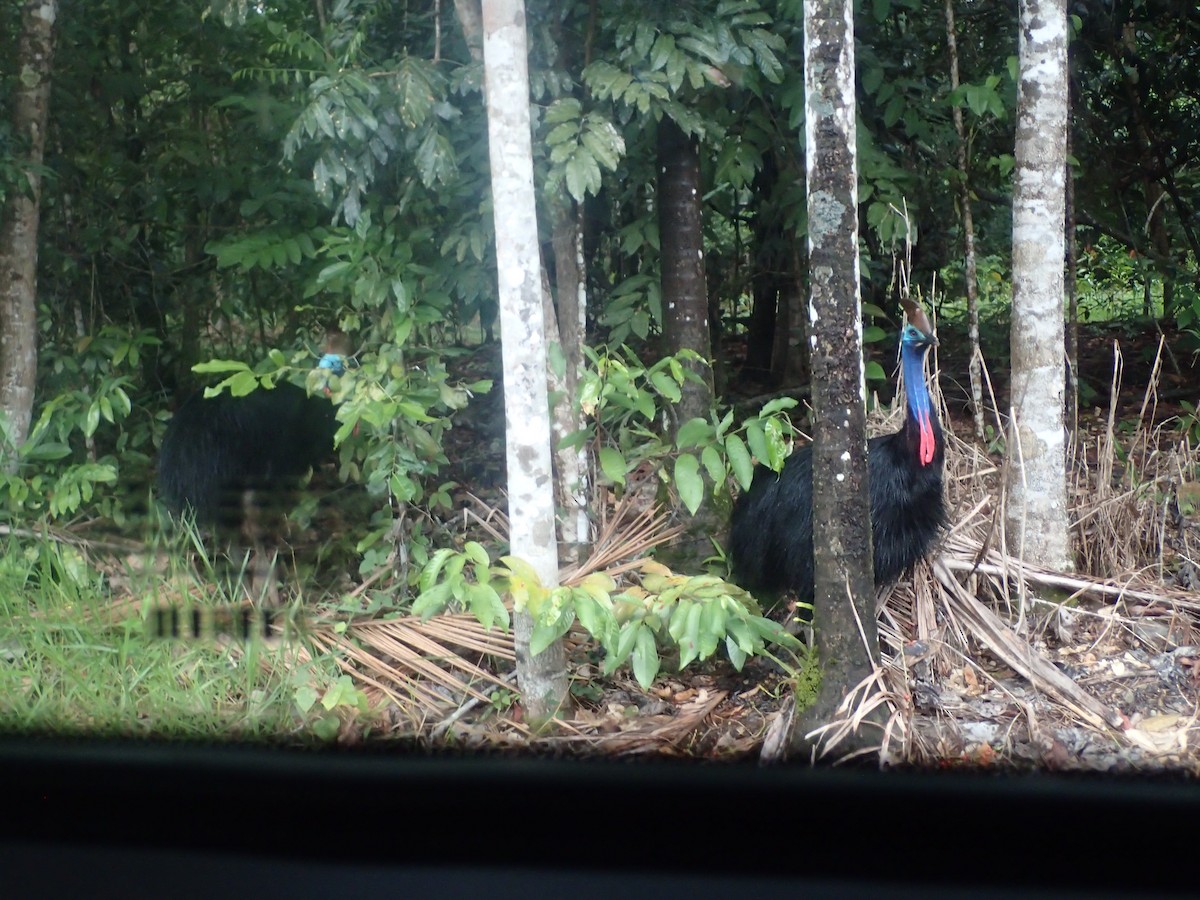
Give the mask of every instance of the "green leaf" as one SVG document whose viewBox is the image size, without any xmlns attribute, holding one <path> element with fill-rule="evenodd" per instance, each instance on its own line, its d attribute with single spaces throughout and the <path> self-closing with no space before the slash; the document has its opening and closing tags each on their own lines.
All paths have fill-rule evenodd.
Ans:
<svg viewBox="0 0 1200 900">
<path fill-rule="evenodd" d="M 687 453 L 679 456 L 676 460 L 674 468 L 674 479 L 680 498 L 688 509 L 690 513 L 694 515 L 703 501 L 704 491 L 704 484 L 699 472 L 699 463 L 694 455 Z"/>
<path fill-rule="evenodd" d="M 664 372 L 655 372 L 650 375 L 650 379 L 656 390 L 664 397 L 672 403 L 678 403 L 681 398 L 681 391 L 678 382 Z"/>
<path fill-rule="evenodd" d="M 449 603 L 453 595 L 451 582 L 445 581 L 437 584 L 422 592 L 413 603 L 412 614 L 419 617 L 423 620 L 427 620 L 434 615 L 442 612 Z"/>
<path fill-rule="evenodd" d="M 603 644 L 611 637 L 616 628 L 616 621 L 611 611 L 603 606 L 585 590 L 576 590 L 573 595 L 573 603 L 576 616 L 579 622 L 586 631 Z"/>
<path fill-rule="evenodd" d="M 602 471 L 609 480 L 616 484 L 624 485 L 627 468 L 624 456 L 614 447 L 602 447 L 599 451 L 599 460 Z"/>
<path fill-rule="evenodd" d="M 463 554 L 479 566 L 485 568 L 489 566 L 491 561 L 485 548 L 477 541 L 470 540 L 464 543 Z"/>
<path fill-rule="evenodd" d="M 312 687 L 308 685 L 304 685 L 297 689 L 294 696 L 294 701 L 301 712 L 306 713 L 312 708 L 319 698 L 318 692 Z"/>
<path fill-rule="evenodd" d="M 321 704 L 328 712 L 339 706 L 357 707 L 362 699 L 362 693 L 356 688 L 348 675 L 339 676 L 337 681 L 326 690 L 321 700 Z"/>
<path fill-rule="evenodd" d="M 648 628 L 643 627 L 638 630 L 632 655 L 632 666 L 635 677 L 641 687 L 645 690 L 649 690 L 660 668 L 661 664 L 653 634 Z"/>
<path fill-rule="evenodd" d="M 699 628 L 699 659 L 708 659 L 715 651 L 721 639 L 725 638 L 725 624 L 728 616 L 719 597 L 704 603 Z"/>
<path fill-rule="evenodd" d="M 711 481 L 716 485 L 722 485 L 727 475 L 725 466 L 716 447 L 710 444 L 704 447 L 701 453 L 701 461 Z"/>
<path fill-rule="evenodd" d="M 749 421 L 746 427 L 746 437 L 752 455 L 760 462 L 767 462 L 771 456 L 768 446 L 763 424 L 757 421 Z"/>
<path fill-rule="evenodd" d="M 759 413 L 759 419 L 771 416 L 781 411 L 794 408 L 798 405 L 798 401 L 794 398 L 790 397 L 782 397 L 770 401 L 763 406 Z"/>
<path fill-rule="evenodd" d="M 696 659 L 699 654 L 700 644 L 700 625 L 705 603 L 696 603 L 689 609 L 682 639 L 679 643 L 680 655 L 679 665 L 681 669 Z"/>
<path fill-rule="evenodd" d="M 249 371 L 249 366 L 242 361 L 215 359 L 210 361 L 199 363 L 192 367 L 192 371 L 201 374 L 221 374 L 229 372 Z"/>
<path fill-rule="evenodd" d="M 568 162 L 565 167 L 566 182 L 568 191 L 577 202 L 583 202 L 588 195 L 598 193 L 602 183 L 601 173 L 596 161 L 591 154 L 581 148 Z"/>
<path fill-rule="evenodd" d="M 645 628 L 644 622 L 640 619 L 631 619 L 623 625 L 618 633 L 615 648 L 609 651 L 603 669 L 604 674 L 610 674 L 626 661 L 632 652 L 639 635 Z"/>
<path fill-rule="evenodd" d="M 599 164 L 611 171 L 616 171 L 625 152 L 625 143 L 623 138 L 611 123 L 605 120 L 593 121 L 589 118 L 589 128 L 581 134 L 581 143 Z"/>
<path fill-rule="evenodd" d="M 258 380 L 251 371 L 236 372 L 236 374 L 225 380 L 232 396 L 239 397 L 248 395 L 258 388 Z"/>
<path fill-rule="evenodd" d="M 560 615 L 556 621 L 550 624 L 542 623 L 536 623 L 530 638 L 530 653 L 534 656 L 538 655 L 569 630 L 576 617 L 570 612 Z"/>
<path fill-rule="evenodd" d="M 90 437 L 93 435 L 98 427 L 100 418 L 100 409 L 98 404 L 94 403 L 89 406 L 85 419 L 84 430 L 85 436 Z"/>
<path fill-rule="evenodd" d="M 761 640 L 756 640 L 756 636 L 746 621 L 739 618 L 729 618 L 726 624 L 726 633 L 735 641 L 738 648 L 747 655 L 754 653 L 761 645 Z"/>
<path fill-rule="evenodd" d="M 887 377 L 885 372 L 881 365 L 876 360 L 872 360 L 866 363 L 865 372 L 865 376 L 868 381 L 886 381 Z"/>
<path fill-rule="evenodd" d="M 692 608 L 696 606 L 696 602 L 685 597 L 679 599 L 672 611 L 670 621 L 668 625 L 668 633 L 673 641 L 677 644 L 681 642 L 686 631 L 688 615 Z"/>
<path fill-rule="evenodd" d="M 743 667 L 748 655 L 739 647 L 737 642 L 731 634 L 727 634 L 725 638 L 726 654 L 737 671 L 741 671 Z"/>
<path fill-rule="evenodd" d="M 799 639 L 787 632 L 783 625 L 765 617 L 755 616 L 749 616 L 748 623 L 750 628 L 754 631 L 764 640 L 797 650 L 802 646 Z"/>
<path fill-rule="evenodd" d="M 735 478 L 742 490 L 748 490 L 751 484 L 753 476 L 753 462 L 745 444 L 739 436 L 735 434 L 727 438 L 725 444 L 726 454 Z"/>
<path fill-rule="evenodd" d="M 567 121 L 577 120 L 581 117 L 582 111 L 580 101 L 572 97 L 565 97 L 557 100 L 548 107 L 544 115 L 544 120 L 549 124 L 556 124 Z"/>
<path fill-rule="evenodd" d="M 711 440 L 712 434 L 712 427 L 708 421 L 697 416 L 681 425 L 676 434 L 676 446 L 680 449 L 698 446 Z"/>
<path fill-rule="evenodd" d="M 490 584 L 474 583 L 466 586 L 467 603 L 471 612 L 485 629 L 490 629 L 495 622 L 501 622 L 506 630 L 508 625 L 508 613 L 499 595 Z"/>
</svg>

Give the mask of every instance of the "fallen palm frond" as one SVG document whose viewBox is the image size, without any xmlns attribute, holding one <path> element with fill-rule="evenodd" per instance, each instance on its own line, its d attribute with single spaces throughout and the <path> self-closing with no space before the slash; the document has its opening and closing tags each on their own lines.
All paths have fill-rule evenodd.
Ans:
<svg viewBox="0 0 1200 900">
<path fill-rule="evenodd" d="M 512 678 L 495 670 L 494 659 L 511 663 L 514 658 L 512 635 L 497 629 L 485 629 L 472 614 L 448 614 L 424 620 L 410 616 L 384 620 L 355 620 L 339 625 L 319 625 L 308 630 L 315 650 L 330 652 L 343 670 L 393 703 L 416 732 L 431 720 L 443 723 L 433 730 L 437 737 L 461 718 L 466 709 L 491 702 L 490 693 L 497 688 L 512 689 Z M 604 523 L 589 559 L 561 576 L 562 584 L 576 584 L 589 573 L 603 571 L 614 577 L 637 564 L 648 550 L 676 536 L 680 528 L 669 526 L 669 517 L 656 507 L 640 508 L 630 500 L 622 500 Z M 481 500 L 473 498 L 476 508 L 469 513 L 472 523 L 493 530 L 507 525 L 504 515 L 488 511 Z M 524 735 L 528 729 L 506 717 L 503 721 Z M 508 537 L 496 530 L 496 537 L 505 541 Z"/>
<path fill-rule="evenodd" d="M 485 630 L 472 615 L 452 614 L 424 621 L 414 617 L 377 621 L 369 620 L 350 622 L 341 633 L 333 625 L 311 628 L 308 635 L 316 650 L 330 652 L 344 672 L 385 694 L 413 725 L 445 716 L 464 701 L 491 702 L 487 692 L 496 687 L 507 688 L 507 682 L 488 666 L 486 658 L 513 659 L 512 636 L 497 630 Z"/>
</svg>

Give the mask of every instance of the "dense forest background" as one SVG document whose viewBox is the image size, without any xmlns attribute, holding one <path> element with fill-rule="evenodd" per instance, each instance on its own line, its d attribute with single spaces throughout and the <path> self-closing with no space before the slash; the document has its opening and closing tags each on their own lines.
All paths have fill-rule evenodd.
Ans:
<svg viewBox="0 0 1200 900">
<path fill-rule="evenodd" d="M 467 3 L 156 4 L 107 1 L 60 11 L 43 167 L 38 262 L 36 399 L 28 442 L 7 431 L 0 511 L 12 531 L 34 522 L 144 537 L 157 529 L 152 487 L 156 453 L 171 414 L 193 391 L 220 378 L 308 380 L 332 327 L 349 334 L 356 368 L 326 386 L 339 404 L 339 483 L 358 487 L 342 519 L 317 521 L 340 566 L 339 588 L 388 577 L 392 597 L 411 597 L 435 548 L 453 542 L 445 523 L 467 489 L 482 493 L 503 481 L 494 245 L 480 54 Z M 802 396 L 808 378 L 803 336 L 806 289 L 801 2 L 551 3 L 528 2 L 535 168 L 546 278 L 560 316 L 583 297 L 587 379 L 573 393 L 596 424 L 576 441 L 596 448 L 595 476 L 619 493 L 632 492 L 679 445 L 660 417 L 688 383 L 670 363 L 673 304 L 664 304 L 664 229 L 674 229 L 654 189 L 662 166 L 694 154 L 717 412 L 750 415 L 781 395 Z M 983 445 L 998 450 L 1008 353 L 1017 4 L 875 0 L 857 5 L 859 208 L 869 387 L 891 396 L 901 277 L 930 304 L 940 331 L 945 404 L 969 433 L 975 412 L 988 413 Z M 1126 347 L 1127 381 L 1144 380 L 1165 336 L 1167 415 L 1182 435 L 1199 433 L 1194 358 L 1200 347 L 1198 176 L 1200 14 L 1189 4 L 1137 1 L 1072 5 L 1068 329 L 1080 415 L 1108 405 L 1114 336 Z M 973 238 L 982 350 L 996 390 L 983 411 L 970 388 L 965 240 Z M 0 3 L 0 107 L 8 109 L 16 87 L 21 3 Z M 27 190 L 21 141 L 0 124 L 0 206 Z M 725 457 L 705 469 L 720 520 Z M 692 508 L 690 484 L 676 469 L 672 489 Z M 602 375 L 616 391 L 589 393 Z"/>
<path fill-rule="evenodd" d="M 352 335 L 359 362 L 393 404 L 358 395 L 374 427 L 352 451 L 373 489 L 404 503 L 428 501 L 445 466 L 441 436 L 463 398 L 447 387 L 446 367 L 456 352 L 492 337 L 495 303 L 480 67 L 448 5 L 319 3 L 263 9 L 237 4 L 163 8 L 150 18 L 138 5 L 100 4 L 83 17 L 64 9 L 54 67 L 39 256 L 39 368 L 34 443 L 68 455 L 39 466 L 46 490 L 8 492 L 13 514 L 75 516 L 88 494 L 106 516 L 126 515 L 131 497 L 110 487 L 145 483 L 168 411 L 199 382 L 191 366 L 212 357 L 258 363 L 277 347 L 301 370 L 319 349 L 324 329 L 337 323 Z M 802 98 L 798 3 L 530 4 L 536 159 L 551 276 L 555 225 L 581 203 L 591 346 L 631 344 L 652 364 L 662 326 L 658 222 L 653 194 L 657 131 L 664 120 L 700 139 L 705 264 L 718 385 L 732 396 L 804 383 L 803 341 L 777 340 L 793 297 L 804 296 Z M 898 315 L 892 275 L 898 247 L 912 241 L 910 282 L 931 294 L 943 329 L 964 320 L 962 178 L 968 179 L 989 363 L 1004 372 L 1016 7 L 964 2 L 954 17 L 961 86 L 951 91 L 945 10 L 925 4 L 876 0 L 857 14 L 863 271 L 877 359 L 885 363 Z M 1135 2 L 1072 8 L 1073 173 L 1080 321 L 1119 320 L 1139 330 L 1169 328 L 1176 360 L 1191 352 L 1200 299 L 1197 289 L 1195 15 L 1178 4 Z M 0 200 L 22 190 L 19 147 L 0 133 Z M 17 6 L 4 4 L 4 59 L 16 60 Z M 959 170 L 953 108 L 964 112 L 967 172 Z M 1085 408 L 1108 385 L 1082 381 Z M 943 340 L 952 361 L 966 341 Z M 952 409 L 970 399 L 948 385 Z M 869 373 L 887 390 L 882 365 Z"/>
</svg>

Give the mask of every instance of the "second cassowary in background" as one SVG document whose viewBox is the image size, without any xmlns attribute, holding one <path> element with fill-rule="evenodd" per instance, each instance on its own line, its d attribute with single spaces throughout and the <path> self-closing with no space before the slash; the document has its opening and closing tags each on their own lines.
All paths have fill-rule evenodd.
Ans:
<svg viewBox="0 0 1200 900">
<path fill-rule="evenodd" d="M 201 393 L 190 398 L 170 421 L 161 446 L 158 467 L 159 495 L 175 515 L 192 514 L 199 525 L 254 531 L 253 523 L 246 520 L 258 507 L 285 502 L 303 474 L 332 456 L 337 423 L 334 404 L 325 396 L 310 396 L 305 389 L 284 381 L 271 389 L 259 389 L 241 397 L 225 393 L 207 399 Z M 344 375 L 351 354 L 349 337 L 335 326 L 326 332 L 324 350 L 317 367 L 334 375 Z"/>
<path fill-rule="evenodd" d="M 336 423 L 334 405 L 324 396 L 311 396 L 302 388 L 285 382 L 270 390 L 259 389 L 238 398 L 226 392 L 210 399 L 196 394 L 178 410 L 169 424 L 160 450 L 158 480 L 160 497 L 175 514 L 192 513 L 198 523 L 233 528 L 242 524 L 247 511 L 249 491 L 255 493 L 254 504 L 292 489 L 305 472 L 331 456 Z"/>
<path fill-rule="evenodd" d="M 901 365 L 907 397 L 906 419 L 898 432 L 873 438 L 867 443 L 875 577 L 877 587 L 890 583 L 929 553 L 945 521 L 942 474 L 944 454 L 943 434 L 924 379 L 923 362 L 927 348 L 936 343 L 927 315 L 915 304 L 906 304 L 910 320 L 901 333 Z M 813 479 L 811 446 L 793 451 L 778 474 L 763 466 L 757 468 L 750 488 L 739 499 L 733 510 L 729 551 L 735 579 L 750 590 L 793 591 L 801 601 L 812 602 L 814 586 L 812 493 Z"/>
</svg>

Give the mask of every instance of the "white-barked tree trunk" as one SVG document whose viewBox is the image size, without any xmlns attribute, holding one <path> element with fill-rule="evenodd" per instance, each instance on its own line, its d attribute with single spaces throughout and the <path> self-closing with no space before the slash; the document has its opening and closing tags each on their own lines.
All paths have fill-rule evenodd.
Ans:
<svg viewBox="0 0 1200 900">
<path fill-rule="evenodd" d="M 1066 491 L 1064 405 L 1065 378 L 1064 349 L 1064 237 L 1066 142 L 1068 103 L 1067 64 L 1067 16 L 1065 0 L 1021 0 L 1019 15 L 1019 73 L 1013 201 L 1013 299 L 1011 333 L 1011 418 L 1007 442 L 1005 530 L 1008 551 L 1057 570 L 1072 567 Z"/>
<path fill-rule="evenodd" d="M 547 382 L 547 352 L 532 157 L 526 26 L 523 0 L 483 0 L 485 86 L 495 229 L 506 424 L 507 472 L 511 553 L 530 564 L 545 587 L 557 586 L 558 562 Z M 568 698 L 565 659 L 561 639 L 536 656 L 528 653 L 533 623 L 527 612 L 514 616 L 518 682 L 527 715 L 536 723 L 552 716 Z"/>
</svg>

